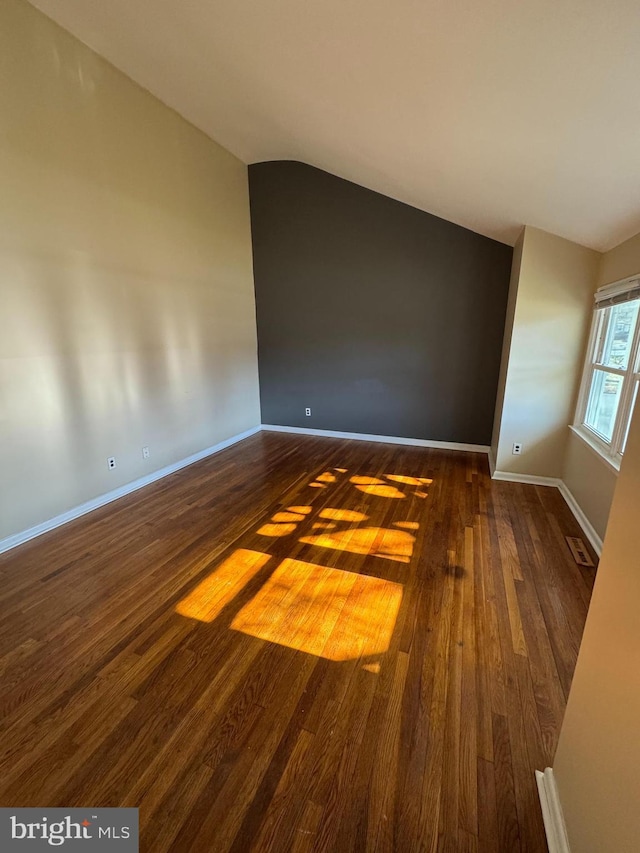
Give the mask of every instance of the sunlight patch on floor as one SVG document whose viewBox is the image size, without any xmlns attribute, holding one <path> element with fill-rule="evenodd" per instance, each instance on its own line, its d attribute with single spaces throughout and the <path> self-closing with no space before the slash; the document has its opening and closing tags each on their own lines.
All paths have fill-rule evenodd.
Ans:
<svg viewBox="0 0 640 853">
<path fill-rule="evenodd" d="M 413 553 L 413 546 L 416 538 L 405 531 L 376 527 L 365 527 L 301 537 L 299 542 L 319 547 L 384 558 L 399 562 L 408 563 Z"/>
<path fill-rule="evenodd" d="M 431 485 L 433 481 L 429 478 L 392 474 L 386 474 L 385 478 L 402 484 L 418 486 Z"/>
<path fill-rule="evenodd" d="M 388 650 L 402 599 L 402 585 L 381 579 L 288 558 L 283 560 L 253 599 L 237 614 L 231 625 L 233 629 L 264 640 L 335 661 L 354 659 L 382 654 Z"/>
<path fill-rule="evenodd" d="M 367 521 L 368 517 L 366 514 L 352 510 L 331 508 L 324 508 L 319 513 L 319 517 L 333 521 L 354 522 Z"/>
<path fill-rule="evenodd" d="M 289 535 L 295 532 L 297 528 L 296 523 L 268 523 L 261 526 L 257 531 L 259 535 L 271 537 L 277 537 Z"/>
<path fill-rule="evenodd" d="M 238 549 L 204 580 L 176 606 L 176 612 L 183 616 L 205 622 L 212 622 L 221 612 L 243 590 L 246 585 L 271 558 L 270 554 L 244 549 Z"/>
<path fill-rule="evenodd" d="M 297 513 L 289 511 L 283 511 L 275 513 L 272 517 L 272 521 L 279 523 L 286 523 L 303 521 L 305 518 L 305 514 Z"/>
</svg>

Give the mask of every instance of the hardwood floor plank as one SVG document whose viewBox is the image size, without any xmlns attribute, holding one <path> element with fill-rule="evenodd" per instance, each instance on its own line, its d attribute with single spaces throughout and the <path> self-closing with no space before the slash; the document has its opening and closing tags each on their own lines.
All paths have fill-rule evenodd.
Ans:
<svg viewBox="0 0 640 853">
<path fill-rule="evenodd" d="M 479 713 L 478 709 L 476 669 L 478 656 L 475 644 L 475 589 L 476 583 L 474 561 L 474 527 L 466 527 L 464 541 L 464 565 L 465 571 L 463 599 L 461 709 L 460 732 L 459 779 L 459 828 L 466 833 L 476 837 L 478 832 L 478 801 L 477 778 L 478 736 Z"/>
<path fill-rule="evenodd" d="M 376 747 L 377 754 L 369 789 L 369 820 L 367 838 L 367 848 L 376 851 L 387 851 L 394 850 L 394 817 L 398 770 L 398 760 L 402 696 L 404 691 L 408 667 L 408 655 L 401 652 L 396 657 L 394 674 L 383 725 Z"/>
<path fill-rule="evenodd" d="M 494 677 L 491 664 L 492 658 L 491 639 L 489 631 L 488 597 L 489 593 L 485 579 L 486 571 L 483 543 L 487 538 L 487 530 L 486 507 L 484 507 L 474 529 L 474 553 L 475 563 L 474 570 L 476 581 L 474 585 L 474 614 L 473 627 L 475 631 L 475 664 L 477 715 L 477 758 L 493 762 L 492 699 L 492 677 Z"/>
<path fill-rule="evenodd" d="M 516 580 L 523 580 L 523 576 L 514 535 L 512 527 L 505 493 L 498 490 L 496 497 L 495 504 L 496 522 L 498 530 L 498 540 L 500 548 L 501 559 L 503 564 Z"/>
<path fill-rule="evenodd" d="M 520 828 L 518 823 L 517 796 L 515 785 L 508 724 L 508 720 L 500 715 L 494 715 L 494 788 L 496 796 L 496 809 L 498 829 L 498 849 L 507 853 L 516 853 L 521 850 L 520 837 Z"/>
<path fill-rule="evenodd" d="M 304 807 L 303 814 L 290 848 L 291 853 L 309 853 L 314 847 L 321 822 L 323 812 L 322 808 L 309 800 Z"/>
<path fill-rule="evenodd" d="M 478 846 L 480 851 L 499 851 L 499 835 L 497 806 L 495 768 L 493 763 L 482 758 L 478 758 L 478 788 L 482 796 L 482 806 L 479 810 L 478 817 Z"/>
</svg>

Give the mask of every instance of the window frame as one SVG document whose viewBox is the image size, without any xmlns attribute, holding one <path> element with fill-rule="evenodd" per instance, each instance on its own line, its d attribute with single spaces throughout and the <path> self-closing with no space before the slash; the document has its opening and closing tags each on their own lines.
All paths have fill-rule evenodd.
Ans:
<svg viewBox="0 0 640 853">
<path fill-rule="evenodd" d="M 615 304 L 600 305 L 598 301 L 598 294 L 604 291 L 611 291 L 616 294 L 637 290 L 638 276 L 621 281 L 598 290 L 593 311 L 579 394 L 572 429 L 579 435 L 617 471 L 620 467 L 635 403 L 640 396 L 638 389 L 640 382 L 640 310 L 636 319 L 626 369 L 603 365 L 597 360 L 601 354 L 599 342 L 604 342 L 606 335 L 600 334 L 606 312 L 614 308 Z M 591 426 L 586 423 L 587 414 L 594 377 L 597 371 L 622 376 L 622 385 L 618 407 L 614 422 L 611 441 L 608 441 Z"/>
</svg>

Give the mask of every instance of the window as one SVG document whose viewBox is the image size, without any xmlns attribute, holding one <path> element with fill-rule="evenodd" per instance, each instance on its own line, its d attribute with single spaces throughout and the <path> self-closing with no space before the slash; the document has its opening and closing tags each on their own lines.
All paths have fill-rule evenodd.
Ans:
<svg viewBox="0 0 640 853">
<path fill-rule="evenodd" d="M 602 288 L 597 291 L 593 320 L 575 425 L 579 432 L 617 467 L 624 452 L 632 413 L 638 393 L 640 377 L 640 279 L 636 278 Z"/>
</svg>

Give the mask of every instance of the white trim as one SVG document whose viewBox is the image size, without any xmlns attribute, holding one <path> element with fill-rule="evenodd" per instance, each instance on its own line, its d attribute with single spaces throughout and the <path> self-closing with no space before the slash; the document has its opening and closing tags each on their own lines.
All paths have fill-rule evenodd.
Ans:
<svg viewBox="0 0 640 853">
<path fill-rule="evenodd" d="M 574 415 L 574 423 L 577 427 L 582 423 L 583 415 L 586 410 L 588 397 L 591 385 L 594 348 L 600 325 L 600 318 L 596 310 L 593 310 L 585 358 L 582 369 L 578 398 Z"/>
<path fill-rule="evenodd" d="M 496 469 L 496 461 L 492 449 L 490 449 L 488 455 L 488 460 L 490 472 L 490 476 L 493 480 Z"/>
<path fill-rule="evenodd" d="M 55 517 L 23 531 L 0 540 L 0 554 L 18 546 L 34 538 L 148 485 L 162 478 L 224 449 L 255 434 L 261 430 L 261 426 L 257 426 L 244 432 L 231 437 L 215 445 L 198 452 L 100 496 L 71 509 Z"/>
<path fill-rule="evenodd" d="M 605 314 L 613 306 L 600 306 L 596 304 L 594 309 L 586 354 L 572 429 L 579 435 L 615 469 L 619 467 L 622 456 L 622 447 L 633 412 L 635 392 L 640 360 L 640 321 L 636 321 L 629 354 L 629 361 L 625 370 L 601 364 L 602 350 L 606 340 L 608 327 L 605 323 Z M 594 376 L 597 371 L 614 374 L 622 377 L 622 389 L 610 442 L 600 435 L 586 424 L 587 409 L 593 385 Z M 608 285 L 596 292 L 596 299 L 599 292 L 618 288 L 633 279 L 628 279 L 621 282 Z"/>
<path fill-rule="evenodd" d="M 566 828 L 554 773 L 552 768 L 546 768 L 543 772 L 539 771 L 535 772 L 549 853 L 570 853 L 570 848 Z"/>
<path fill-rule="evenodd" d="M 598 556 L 602 554 L 603 541 L 592 525 L 569 489 L 563 481 L 560 481 L 558 487 L 566 503 L 581 527 Z"/>
<path fill-rule="evenodd" d="M 617 296 L 629 294 L 631 296 L 640 290 L 640 279 L 637 274 L 628 278 L 602 286 L 595 291 L 594 298 L 596 305 Z"/>
<path fill-rule="evenodd" d="M 494 470 L 492 477 L 493 480 L 525 484 L 546 486 L 559 487 L 561 482 L 558 478 L 546 477 L 534 475 L 516 473 Z"/>
<path fill-rule="evenodd" d="M 264 431 L 271 431 L 316 436 L 322 436 L 335 438 L 387 443 L 441 449 L 482 453 L 489 454 L 490 446 L 430 440 L 356 433 L 276 425 L 261 424 Z"/>
<path fill-rule="evenodd" d="M 0 540 L 0 554 L 10 550 L 34 538 L 148 485 L 164 477 L 233 445 L 263 430 L 270 431 L 368 441 L 484 453 L 488 455 L 492 480 L 557 487 L 599 557 L 602 550 L 602 540 L 563 481 L 555 478 L 496 471 L 490 447 L 486 446 L 362 434 L 269 425 L 260 425 L 236 435 L 125 485 L 106 493 L 26 530 Z"/>
</svg>

